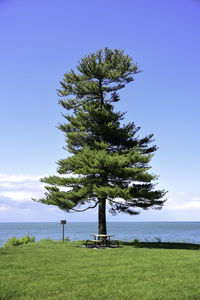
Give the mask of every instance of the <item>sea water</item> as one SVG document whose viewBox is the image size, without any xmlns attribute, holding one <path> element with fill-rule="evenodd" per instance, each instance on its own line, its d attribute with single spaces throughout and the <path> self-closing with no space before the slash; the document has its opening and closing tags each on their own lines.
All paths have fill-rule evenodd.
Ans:
<svg viewBox="0 0 200 300">
<path fill-rule="evenodd" d="M 137 239 L 140 241 L 155 241 L 159 239 L 163 242 L 183 242 L 200 244 L 200 222 L 107 222 L 107 234 L 111 234 L 115 235 L 115 238 L 120 240 L 127 241 Z M 35 236 L 36 241 L 46 238 L 50 238 L 54 240 L 62 240 L 62 225 L 58 222 L 25 223 L 0 223 L 0 247 L 2 247 L 4 242 L 14 236 L 18 238 L 26 235 Z M 96 222 L 71 222 L 64 225 L 65 237 L 68 237 L 71 241 L 76 240 L 85 240 L 91 238 L 90 234 L 95 234 L 98 230 L 98 226 Z"/>
</svg>

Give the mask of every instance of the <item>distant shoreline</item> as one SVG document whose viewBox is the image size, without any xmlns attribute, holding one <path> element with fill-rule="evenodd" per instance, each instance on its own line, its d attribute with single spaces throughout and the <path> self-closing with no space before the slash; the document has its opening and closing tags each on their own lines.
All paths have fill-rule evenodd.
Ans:
<svg viewBox="0 0 200 300">
<path fill-rule="evenodd" d="M 107 221 L 108 225 L 110 223 L 200 223 L 200 221 Z M 13 223 L 13 224 L 16 223 L 60 223 L 60 220 L 56 221 L 23 221 L 0 221 L 0 224 Z M 98 223 L 95 221 L 67 221 L 67 223 Z"/>
</svg>

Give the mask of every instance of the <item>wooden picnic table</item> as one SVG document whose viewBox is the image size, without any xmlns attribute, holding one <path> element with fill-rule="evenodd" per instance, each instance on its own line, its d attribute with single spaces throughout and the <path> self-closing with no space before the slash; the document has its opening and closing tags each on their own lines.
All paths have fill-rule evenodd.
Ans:
<svg viewBox="0 0 200 300">
<path fill-rule="evenodd" d="M 116 243 L 119 248 L 119 241 L 117 240 L 112 240 L 109 238 L 116 236 L 114 235 L 110 235 L 112 234 L 107 235 L 103 234 L 91 234 L 89 235 L 94 237 L 94 239 L 92 240 L 86 240 L 86 247 L 88 247 L 88 243 L 90 242 L 94 243 L 96 247 L 100 247 L 102 245 L 106 246 L 111 247 L 111 242 L 112 242 Z"/>
<path fill-rule="evenodd" d="M 116 235 L 112 235 L 98 234 L 92 234 L 90 235 L 94 237 L 94 240 L 105 240 L 109 247 L 110 247 L 110 242 L 111 242 L 110 238 L 115 236 Z"/>
<path fill-rule="evenodd" d="M 113 234 L 89 234 L 94 237 L 95 241 L 96 239 L 101 240 L 101 239 L 104 240 L 104 239 L 109 241 L 109 245 L 110 243 L 110 238 L 114 236 Z"/>
</svg>

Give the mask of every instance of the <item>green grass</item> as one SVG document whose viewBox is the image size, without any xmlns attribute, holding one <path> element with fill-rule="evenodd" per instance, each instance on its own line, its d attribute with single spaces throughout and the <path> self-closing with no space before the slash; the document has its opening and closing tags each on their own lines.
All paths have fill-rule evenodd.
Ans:
<svg viewBox="0 0 200 300">
<path fill-rule="evenodd" d="M 9 248 L 0 248 L 0 299 L 79 299 L 143 299 L 181 299 L 192 299 L 190 300 L 200 299 L 200 246 L 185 244 L 145 243 L 121 243 L 120 248 L 104 249 L 88 249 L 80 247 L 83 243 L 79 242 L 60 242 L 42 241 L 37 243 Z"/>
</svg>

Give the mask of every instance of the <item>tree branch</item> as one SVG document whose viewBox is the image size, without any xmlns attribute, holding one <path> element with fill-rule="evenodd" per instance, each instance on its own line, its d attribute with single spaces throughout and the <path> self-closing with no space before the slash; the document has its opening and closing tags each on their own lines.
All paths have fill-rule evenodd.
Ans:
<svg viewBox="0 0 200 300">
<path fill-rule="evenodd" d="M 104 104 L 104 101 L 102 87 L 102 83 L 101 79 L 99 79 L 99 84 L 100 92 L 100 96 L 101 102 L 100 109 L 101 111 Z"/>
<path fill-rule="evenodd" d="M 90 206 L 82 210 L 78 210 L 73 208 L 71 210 L 75 211 L 76 212 L 83 212 L 89 209 L 92 209 L 96 207 L 99 202 L 98 200 L 94 206 Z"/>
</svg>

